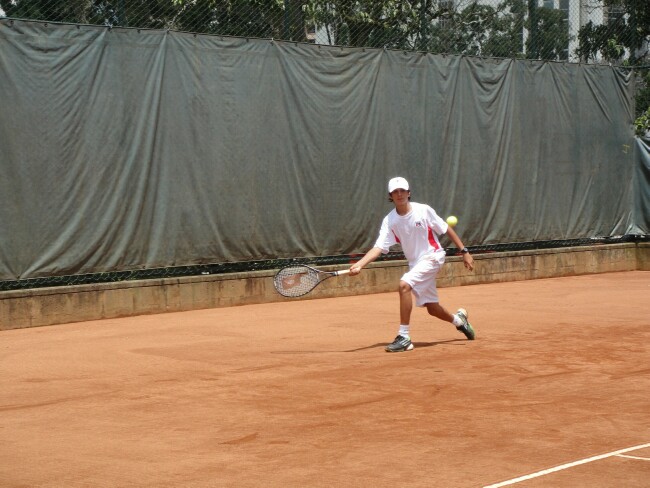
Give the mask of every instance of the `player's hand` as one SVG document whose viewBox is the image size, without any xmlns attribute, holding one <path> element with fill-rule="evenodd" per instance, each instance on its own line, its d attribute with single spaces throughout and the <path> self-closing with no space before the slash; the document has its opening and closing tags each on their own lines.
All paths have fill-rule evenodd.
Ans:
<svg viewBox="0 0 650 488">
<path fill-rule="evenodd" d="M 362 268 L 356 264 L 355 264 L 350 267 L 350 273 L 348 273 L 352 276 L 354 276 L 360 273 Z"/>
<path fill-rule="evenodd" d="M 474 262 L 473 258 L 470 253 L 464 253 L 463 255 L 464 267 L 470 271 L 473 271 L 474 267 Z"/>
</svg>

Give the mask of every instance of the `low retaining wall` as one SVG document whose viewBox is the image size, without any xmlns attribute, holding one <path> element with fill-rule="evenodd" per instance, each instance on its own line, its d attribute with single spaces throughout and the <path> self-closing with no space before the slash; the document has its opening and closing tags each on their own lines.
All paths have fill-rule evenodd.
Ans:
<svg viewBox="0 0 650 488">
<path fill-rule="evenodd" d="M 0 292 L 0 330 L 4 330 L 146 314 L 162 313 L 288 300 L 275 293 L 272 281 L 275 270 L 240 273 L 69 286 Z M 464 269 L 461 257 L 449 257 L 438 278 L 438 287 L 444 287 L 600 273 L 639 270 L 650 270 L 650 243 L 627 243 L 555 249 L 487 253 L 475 255 L 475 269 L 472 273 Z M 366 294 L 396 291 L 399 278 L 406 269 L 405 261 L 374 262 L 356 277 L 343 276 L 326 281 L 304 299 Z M 323 269 L 343 269 L 339 266 Z"/>
</svg>

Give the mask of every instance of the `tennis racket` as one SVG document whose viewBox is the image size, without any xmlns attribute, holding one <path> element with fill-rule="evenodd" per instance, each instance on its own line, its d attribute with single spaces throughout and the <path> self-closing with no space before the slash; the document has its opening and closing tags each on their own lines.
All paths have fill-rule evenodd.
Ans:
<svg viewBox="0 0 650 488">
<path fill-rule="evenodd" d="M 333 277 L 348 274 L 351 270 L 344 270 L 329 272 L 323 271 L 304 265 L 290 265 L 279 270 L 274 277 L 274 285 L 278 293 L 286 297 L 299 297 L 305 295 L 310 292 L 323 281 Z"/>
</svg>

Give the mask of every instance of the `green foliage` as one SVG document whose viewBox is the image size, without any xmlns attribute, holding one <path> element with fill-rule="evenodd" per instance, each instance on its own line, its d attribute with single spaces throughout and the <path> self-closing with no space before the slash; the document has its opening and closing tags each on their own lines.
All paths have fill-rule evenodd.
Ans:
<svg viewBox="0 0 650 488">
<path fill-rule="evenodd" d="M 65 22 L 92 23 L 92 0 L 69 0 L 55 3 L 51 0 L 0 0 L 0 6 L 8 17 L 35 19 L 40 19 L 57 22 Z"/>
<path fill-rule="evenodd" d="M 427 14 L 426 5 L 433 2 L 416 2 L 389 0 L 380 1 L 372 0 L 353 1 L 349 0 L 338 0 L 332 1 L 315 0 L 305 3 L 305 17 L 307 22 L 322 30 L 326 33 L 328 42 L 332 44 L 371 47 L 389 47 L 399 49 L 416 49 L 422 47 L 418 40 L 422 38 L 422 21 Z"/>
<path fill-rule="evenodd" d="M 567 51 L 570 38 L 566 21 L 562 11 L 556 9 L 542 8 L 536 8 L 535 22 L 534 26 L 530 15 L 526 22 L 526 27 L 531 34 L 527 40 L 527 52 L 529 58 L 549 60 L 565 60 L 569 57 Z"/>
<path fill-rule="evenodd" d="M 603 0 L 606 11 L 609 15 L 606 23 L 599 25 L 594 25 L 591 21 L 581 28 L 578 34 L 579 46 L 576 50 L 576 54 L 585 62 L 596 60 L 600 54 L 604 60 L 612 63 L 636 66 L 650 63 L 650 57 L 648 53 L 647 43 L 650 39 L 650 0 Z"/>
<path fill-rule="evenodd" d="M 579 46 L 576 50 L 576 53 L 583 62 L 588 62 L 597 60 L 599 53 L 603 60 L 612 63 L 619 63 L 625 51 L 625 46 L 621 41 L 621 33 L 619 33 L 620 28 L 613 24 L 595 25 L 590 20 L 586 25 L 581 28 L 578 34 Z"/>
<path fill-rule="evenodd" d="M 636 98 L 637 110 L 637 115 L 644 111 L 647 107 L 650 107 L 650 69 L 641 69 L 637 71 L 637 88 L 636 90 L 637 94 Z"/>
<path fill-rule="evenodd" d="M 635 114 L 636 118 L 634 123 L 635 127 L 635 133 L 640 136 L 647 136 L 650 132 L 650 69 L 642 69 L 636 71 L 636 90 L 635 103 L 636 109 Z"/>
<path fill-rule="evenodd" d="M 304 18 L 302 19 L 302 2 L 298 0 L 115 0 L 67 0 L 63 1 L 45 0 L 0 0 L 0 6 L 8 17 L 64 22 L 97 24 L 101 25 L 161 29 L 170 29 L 214 34 L 256 37 L 292 38 L 295 34 L 298 40 L 305 40 Z M 285 15 L 285 7 L 291 16 Z"/>
<path fill-rule="evenodd" d="M 634 124 L 635 130 L 636 135 L 644 137 L 650 134 L 650 106 L 643 114 L 636 119 Z"/>
<path fill-rule="evenodd" d="M 65 22 L 176 30 L 212 34 L 308 41 L 316 28 L 322 43 L 363 47 L 376 47 L 471 55 L 559 60 L 567 59 L 570 39 L 566 11 L 540 7 L 538 0 L 196 0 L 0 0 L 0 6 L 9 17 Z M 612 63 L 634 66 L 650 63 L 646 42 L 650 37 L 650 0 L 594 0 L 594 8 L 607 8 L 608 21 L 601 25 L 589 23 L 582 27 L 576 37 L 580 44 L 575 53 L 585 62 L 603 59 Z"/>
<path fill-rule="evenodd" d="M 495 17 L 490 20 L 491 25 L 489 37 L 485 41 L 483 48 L 484 55 L 498 57 L 524 57 L 524 43 L 523 28 L 525 24 L 526 8 L 523 0 L 508 0 L 499 4 L 495 10 Z"/>
</svg>

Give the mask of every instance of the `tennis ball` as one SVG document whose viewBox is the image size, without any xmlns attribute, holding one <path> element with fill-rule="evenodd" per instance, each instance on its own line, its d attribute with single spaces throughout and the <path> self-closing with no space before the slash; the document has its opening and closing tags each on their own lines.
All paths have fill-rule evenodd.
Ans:
<svg viewBox="0 0 650 488">
<path fill-rule="evenodd" d="M 453 227 L 457 225 L 458 221 L 457 217 L 456 217 L 452 215 L 447 218 L 446 221 L 447 222 L 449 226 Z"/>
</svg>

